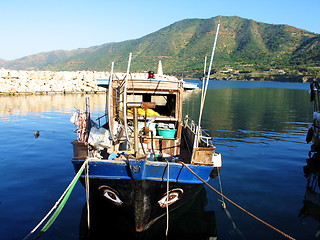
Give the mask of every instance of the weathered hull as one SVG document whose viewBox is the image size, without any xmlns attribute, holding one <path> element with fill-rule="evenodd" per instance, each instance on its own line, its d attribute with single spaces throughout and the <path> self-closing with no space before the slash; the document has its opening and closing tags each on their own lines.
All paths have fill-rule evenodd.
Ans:
<svg viewBox="0 0 320 240">
<path fill-rule="evenodd" d="M 175 163 L 170 163 L 168 168 L 168 163 L 162 162 L 153 162 L 142 160 L 131 160 L 127 161 L 89 161 L 89 187 L 91 196 L 93 200 L 98 198 L 106 200 L 106 204 L 112 204 L 128 216 L 134 220 L 135 228 L 137 232 L 145 231 L 157 220 L 166 214 L 168 182 L 169 178 L 169 194 L 168 209 L 171 211 L 183 205 L 194 198 L 203 186 L 202 182 L 181 164 Z M 206 180 L 208 180 L 213 167 L 203 166 L 191 166 L 198 174 Z M 75 170 L 78 171 L 84 160 L 73 160 Z M 81 175 L 81 181 L 85 186 L 85 174 Z"/>
<path fill-rule="evenodd" d="M 128 239 L 132 240 L 137 239 L 146 239 L 161 240 L 165 239 L 167 229 L 169 230 L 167 239 L 211 239 L 210 237 L 216 236 L 216 229 L 215 216 L 214 212 L 205 210 L 205 207 L 208 202 L 205 189 L 203 187 L 199 193 L 195 196 L 193 200 L 189 201 L 181 207 L 169 213 L 169 221 L 168 223 L 165 215 L 149 227 L 146 231 L 140 232 L 136 232 L 132 216 L 130 217 L 125 212 L 121 212 L 118 208 L 100 197 L 93 200 L 95 204 L 90 206 L 90 226 L 88 230 L 87 213 L 87 206 L 84 204 L 80 226 L 79 239 L 83 240 L 107 238 L 111 236 L 117 236 L 117 239 Z"/>
</svg>

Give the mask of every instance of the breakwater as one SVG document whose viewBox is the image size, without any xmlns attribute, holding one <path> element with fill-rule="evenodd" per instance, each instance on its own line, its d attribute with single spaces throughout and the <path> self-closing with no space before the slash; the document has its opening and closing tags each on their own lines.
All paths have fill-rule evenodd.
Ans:
<svg viewBox="0 0 320 240">
<path fill-rule="evenodd" d="M 57 72 L 49 71 L 32 71 L 10 70 L 5 69 L 1 68 L 0 71 L 0 94 L 36 94 L 59 93 L 89 93 L 100 92 L 105 91 L 105 89 L 97 86 L 96 79 L 101 78 L 109 78 L 109 72 L 83 71 L 74 71 L 76 72 L 64 71 Z"/>
<path fill-rule="evenodd" d="M 0 94 L 2 95 L 9 94 L 7 95 L 24 94 L 37 94 L 60 93 L 90 93 L 105 92 L 106 88 L 98 87 L 96 81 L 98 79 L 109 79 L 110 72 L 106 71 L 62 71 L 58 72 L 48 71 L 33 71 L 11 70 L 2 69 L 0 71 Z M 144 72 L 142 73 L 130 73 L 130 78 L 135 79 L 148 79 L 148 72 Z M 163 79 L 172 80 L 176 80 L 176 78 L 171 76 L 154 74 L 155 77 L 160 77 Z M 124 79 L 126 74 L 127 73 L 114 73 L 114 78 L 119 79 Z"/>
</svg>

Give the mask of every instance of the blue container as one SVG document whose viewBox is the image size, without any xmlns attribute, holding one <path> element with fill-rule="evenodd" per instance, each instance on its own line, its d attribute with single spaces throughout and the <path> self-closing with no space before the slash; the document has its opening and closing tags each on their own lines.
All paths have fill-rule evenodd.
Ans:
<svg viewBox="0 0 320 240">
<path fill-rule="evenodd" d="M 175 129 L 167 129 L 157 128 L 158 135 L 163 137 L 164 138 L 174 138 L 177 130 Z"/>
</svg>

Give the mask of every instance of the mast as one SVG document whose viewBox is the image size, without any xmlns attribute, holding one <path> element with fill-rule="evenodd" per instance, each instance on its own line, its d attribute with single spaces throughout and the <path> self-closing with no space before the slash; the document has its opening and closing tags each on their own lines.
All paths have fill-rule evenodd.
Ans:
<svg viewBox="0 0 320 240">
<path fill-rule="evenodd" d="M 129 76 L 132 53 L 130 53 L 129 57 L 129 61 L 126 74 L 122 80 L 118 79 L 114 79 L 114 64 L 112 61 L 111 71 L 109 80 L 108 95 L 108 117 L 109 125 L 111 133 L 112 140 L 115 142 L 119 141 L 123 136 L 129 144 L 129 139 L 127 117 L 127 84 Z"/>
<path fill-rule="evenodd" d="M 112 62 L 111 66 L 111 70 L 109 78 L 108 92 L 107 99 L 107 109 L 106 109 L 108 112 L 108 120 L 109 130 L 111 133 L 111 137 L 113 142 L 115 140 L 114 137 L 114 127 L 112 123 L 113 123 L 112 115 L 114 115 L 111 112 L 111 97 L 113 93 L 113 87 L 112 89 L 113 81 L 113 76 L 114 66 L 114 62 Z"/>
<path fill-rule="evenodd" d="M 202 100 L 204 96 L 203 97 L 204 93 L 205 82 L 206 76 L 206 68 L 207 60 L 207 56 L 205 56 L 204 69 L 202 81 L 202 85 L 201 96 L 201 101 L 200 101 L 202 104 Z"/>
<path fill-rule="evenodd" d="M 127 69 L 126 75 L 124 80 L 123 97 L 123 121 L 126 140 L 129 142 L 128 130 L 127 115 L 127 84 L 130 71 L 131 61 L 132 57 L 132 53 L 130 53 L 129 56 L 128 64 Z"/>
<path fill-rule="evenodd" d="M 220 21 L 217 26 L 217 28 L 214 42 L 209 66 L 207 77 L 205 82 L 203 82 L 202 92 L 201 99 L 200 110 L 198 124 L 196 131 L 196 134 L 193 149 L 198 148 L 200 138 L 201 124 L 202 117 L 205 100 L 208 86 L 208 83 L 210 79 L 210 74 L 211 72 L 213 59 L 215 52 L 217 40 L 220 26 Z"/>
</svg>

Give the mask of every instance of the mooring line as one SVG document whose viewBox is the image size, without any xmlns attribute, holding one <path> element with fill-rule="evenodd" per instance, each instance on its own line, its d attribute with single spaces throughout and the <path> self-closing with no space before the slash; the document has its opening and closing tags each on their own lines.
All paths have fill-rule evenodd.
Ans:
<svg viewBox="0 0 320 240">
<path fill-rule="evenodd" d="M 29 238 L 44 222 L 51 214 L 54 210 L 56 210 L 47 222 L 35 239 L 38 239 L 43 233 L 47 231 L 56 219 L 62 210 L 64 206 L 68 200 L 73 189 L 81 175 L 89 159 L 87 159 L 82 165 L 81 167 L 75 176 L 66 189 L 58 200 L 55 204 L 47 214 L 38 224 L 23 240 L 25 240 Z"/>
<path fill-rule="evenodd" d="M 85 183 L 86 195 L 86 199 L 87 215 L 87 222 L 88 230 L 90 230 L 90 201 L 89 203 L 90 199 L 89 194 L 90 190 L 89 187 L 90 189 L 89 178 L 89 162 L 86 162 L 85 173 Z"/>
<path fill-rule="evenodd" d="M 167 189 L 166 204 L 166 226 L 167 224 L 166 229 L 166 239 L 168 239 L 169 227 L 169 187 L 170 179 L 169 181 L 170 173 L 169 167 L 170 165 L 168 161 L 167 162 L 167 187 L 166 185 Z"/>
<path fill-rule="evenodd" d="M 296 240 L 296 239 L 285 233 L 268 223 L 251 213 L 224 195 L 217 190 L 209 184 L 198 175 L 190 168 L 183 162 L 180 161 L 179 163 L 180 163 L 184 166 L 193 174 L 207 186 L 214 191 L 219 195 L 235 206 L 255 219 L 260 222 L 287 238 L 291 240 Z"/>
</svg>

